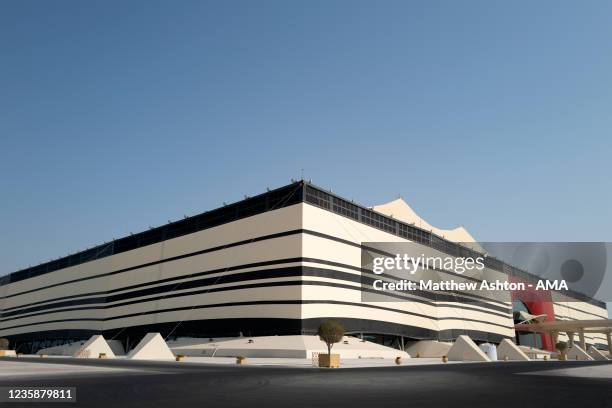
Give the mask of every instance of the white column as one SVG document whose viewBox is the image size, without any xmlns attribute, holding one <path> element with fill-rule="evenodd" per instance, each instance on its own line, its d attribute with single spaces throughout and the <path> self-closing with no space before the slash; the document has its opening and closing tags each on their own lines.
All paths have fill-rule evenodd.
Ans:
<svg viewBox="0 0 612 408">
<path fill-rule="evenodd" d="M 569 348 L 573 347 L 574 341 L 574 333 L 572 332 L 567 332 L 568 340 L 568 348 Z"/>
<path fill-rule="evenodd" d="M 586 350 L 586 346 L 584 332 L 581 328 L 579 331 L 579 333 L 580 347 L 584 350 Z"/>
<path fill-rule="evenodd" d="M 551 335 L 553 344 L 553 348 L 557 349 L 556 348 L 556 345 L 558 341 L 558 332 L 554 331 L 556 332 L 551 332 Z"/>
<path fill-rule="evenodd" d="M 608 331 L 606 334 L 608 346 L 608 349 L 611 354 L 610 355 L 612 358 L 612 338 L 611 331 Z"/>
</svg>

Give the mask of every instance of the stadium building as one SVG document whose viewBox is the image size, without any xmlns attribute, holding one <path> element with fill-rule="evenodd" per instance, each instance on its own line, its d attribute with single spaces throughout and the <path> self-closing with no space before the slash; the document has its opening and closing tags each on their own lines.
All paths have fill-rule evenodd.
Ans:
<svg viewBox="0 0 612 408">
<path fill-rule="evenodd" d="M 302 180 L 285 186 L 239 202 L 126 237 L 50 262 L 9 274 L 0 278 L 0 337 L 8 338 L 19 351 L 34 352 L 41 348 L 86 339 L 95 334 L 122 341 L 128 349 L 149 332 L 159 332 L 166 337 L 215 337 L 314 334 L 322 320 L 332 318 L 340 321 L 348 331 L 386 345 L 400 347 L 407 340 L 429 339 L 450 341 L 465 333 L 474 340 L 498 343 L 505 338 L 551 350 L 553 342 L 548 334 L 516 334 L 515 324 L 520 322 L 520 312 L 547 315 L 546 319 L 559 321 L 608 319 L 605 304 L 576 293 L 573 302 L 529 301 L 514 297 L 507 301 L 474 298 L 460 293 L 449 296 L 422 292 L 397 302 L 369 302 L 362 299 L 362 247 L 364 242 L 410 242 L 459 255 L 466 248 L 458 243 L 475 241 L 465 229 L 441 230 L 426 223 L 401 199 L 368 209 Z M 516 280 L 533 280 L 533 275 L 489 257 L 486 262 L 487 268 Z M 605 334 L 588 333 L 585 340 L 590 344 L 607 348 Z"/>
</svg>

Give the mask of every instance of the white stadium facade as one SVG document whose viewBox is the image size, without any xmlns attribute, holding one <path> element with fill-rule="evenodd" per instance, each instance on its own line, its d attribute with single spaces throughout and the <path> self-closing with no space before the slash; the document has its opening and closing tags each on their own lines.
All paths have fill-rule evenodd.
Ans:
<svg viewBox="0 0 612 408">
<path fill-rule="evenodd" d="M 412 242 L 456 252 L 458 243 L 473 240 L 463 228 L 444 231 L 431 226 L 417 216 L 401 199 L 374 208 L 366 208 L 304 181 L 297 181 L 284 187 L 188 218 L 113 241 L 88 250 L 0 277 L 0 337 L 7 338 L 19 351 L 34 352 L 41 348 L 87 339 L 95 334 L 121 341 L 129 348 L 149 332 L 159 332 L 165 337 L 216 337 L 314 334 L 321 321 L 332 318 L 341 322 L 347 331 L 390 346 L 404 345 L 404 340 L 429 339 L 451 341 L 464 334 L 479 342 L 499 342 L 506 338 L 523 342 L 534 336 L 528 334 L 522 341 L 515 331 L 517 309 L 536 314 L 546 310 L 549 319 L 560 321 L 608 319 L 605 303 L 576 294 L 576 301 L 539 305 L 516 298 L 512 302 L 487 299 L 462 299 L 461 293 L 450 296 L 421 292 L 405 301 L 379 303 L 362 301 L 361 253 L 363 242 Z M 488 257 L 486 267 L 501 273 L 528 280 L 535 276 Z M 590 344 L 607 348 L 605 334 L 588 333 L 585 340 Z M 551 350 L 552 344 L 546 334 L 538 334 L 537 346 Z"/>
</svg>

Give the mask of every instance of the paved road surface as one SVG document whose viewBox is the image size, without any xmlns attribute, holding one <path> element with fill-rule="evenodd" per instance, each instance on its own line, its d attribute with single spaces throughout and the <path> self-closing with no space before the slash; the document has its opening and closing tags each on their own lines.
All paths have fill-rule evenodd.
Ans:
<svg viewBox="0 0 612 408">
<path fill-rule="evenodd" d="M 69 364 L 133 369 L 129 371 L 92 372 L 83 374 L 68 373 L 62 376 L 20 379 L 0 378 L 0 385 L 37 386 L 77 386 L 77 403 L 44 405 L 54 407 L 97 407 L 112 408 L 135 407 L 171 407 L 175 408 L 192 407 L 339 407 L 343 408 L 370 407 L 467 407 L 472 408 L 523 407 L 612 407 L 612 380 L 578 377 L 537 375 L 524 375 L 520 373 L 572 367 L 598 366 L 612 362 L 508 362 L 456 365 L 410 366 L 365 368 L 334 370 L 274 367 L 247 367 L 110 360 L 71 360 Z M 42 405 L 29 403 L 24 404 L 10 403 L 7 407 L 33 407 Z M 43 364 L 56 364 L 61 363 L 48 358 Z M 32 359 L 33 362 L 41 363 L 41 359 Z"/>
</svg>

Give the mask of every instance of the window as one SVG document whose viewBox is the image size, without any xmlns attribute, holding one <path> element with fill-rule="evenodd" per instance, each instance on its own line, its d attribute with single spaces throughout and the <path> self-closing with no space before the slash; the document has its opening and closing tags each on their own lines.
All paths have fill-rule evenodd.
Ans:
<svg viewBox="0 0 612 408">
<path fill-rule="evenodd" d="M 396 230 L 395 226 L 396 222 L 382 215 L 369 210 L 364 209 L 362 212 L 362 222 L 363 222 L 369 225 L 383 230 L 395 234 Z"/>
<path fill-rule="evenodd" d="M 495 258 L 489 257 L 485 257 L 485 258 L 484 262 L 486 267 L 499 271 L 503 271 L 503 262 Z"/>
<path fill-rule="evenodd" d="M 306 190 L 306 202 L 316 205 L 323 208 L 329 209 L 331 208 L 330 203 L 330 195 L 324 192 L 315 189 L 307 185 Z"/>
<path fill-rule="evenodd" d="M 333 211 L 337 213 L 356 220 L 359 220 L 359 208 L 355 205 L 348 202 L 344 200 L 334 197 L 333 200 Z"/>
<path fill-rule="evenodd" d="M 530 333 L 516 331 L 516 340 L 518 345 L 528 346 L 537 348 L 542 350 L 542 336 L 537 333 Z M 521 312 L 532 314 L 526 304 L 522 301 L 518 299 L 514 299 L 512 303 L 513 316 L 515 325 L 524 321 L 524 319 L 521 315 Z"/>
<path fill-rule="evenodd" d="M 415 227 L 408 225 L 403 224 L 399 224 L 399 235 L 411 241 L 424 244 L 426 245 L 430 245 L 432 235 L 429 232 L 421 230 Z"/>
</svg>

